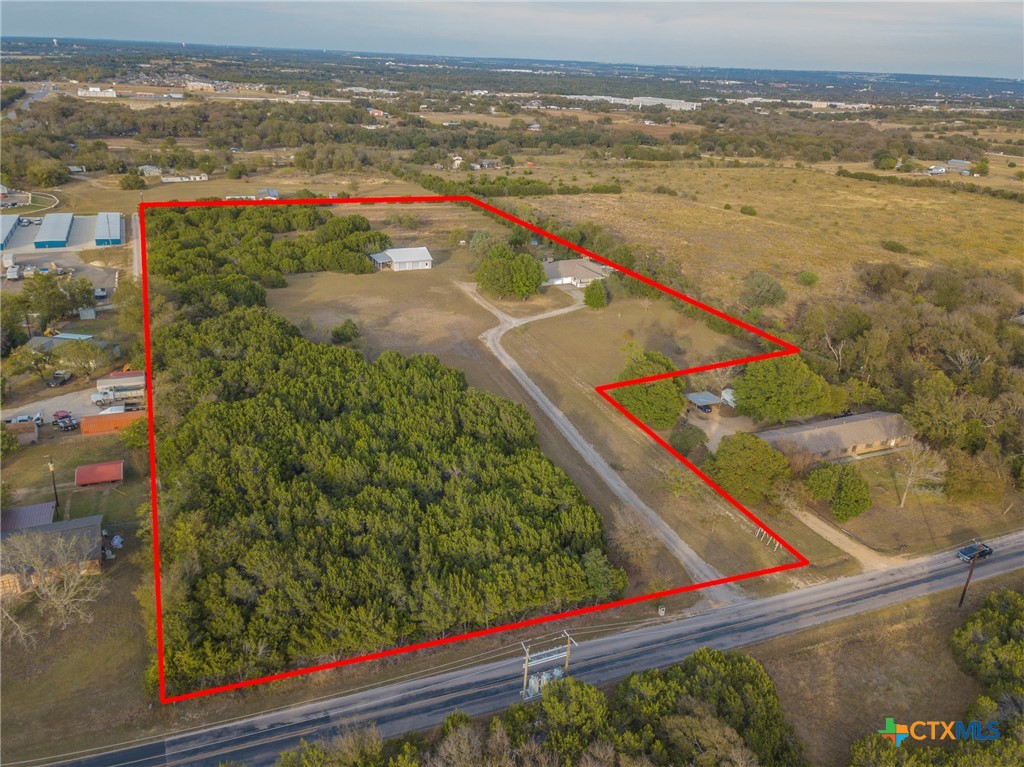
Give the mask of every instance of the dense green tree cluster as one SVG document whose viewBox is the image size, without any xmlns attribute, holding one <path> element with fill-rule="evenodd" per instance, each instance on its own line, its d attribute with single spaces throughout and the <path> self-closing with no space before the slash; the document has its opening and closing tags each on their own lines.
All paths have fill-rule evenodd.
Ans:
<svg viewBox="0 0 1024 767">
<path fill-rule="evenodd" d="M 657 429 L 669 429 L 676 423 L 684 405 L 684 385 L 681 377 L 663 379 L 655 382 L 634 385 L 612 390 L 615 399 L 643 422 Z M 618 378 L 619 382 L 652 376 L 676 370 L 677 366 L 666 356 L 658 352 L 645 350 L 634 341 L 630 341 L 622 349 L 628 360 Z"/>
<path fill-rule="evenodd" d="M 540 288 L 545 279 L 544 268 L 536 258 L 528 253 L 515 253 L 509 246 L 495 245 L 482 260 L 475 273 L 477 283 L 481 290 L 501 298 L 510 297 L 525 299 L 540 292 Z"/>
<path fill-rule="evenodd" d="M 181 691 L 504 622 L 541 610 L 549 612 L 613 597 L 625 587 L 625 575 L 604 556 L 601 520 L 572 482 L 540 453 L 532 421 L 523 407 L 467 386 L 464 376 L 426 354 L 407 359 L 388 351 L 371 363 L 349 348 L 308 343 L 294 326 L 263 307 L 264 295 L 213 242 L 230 243 L 310 224 L 313 245 L 327 231 L 344 238 L 368 233 L 358 218 L 322 220 L 315 208 L 230 214 L 193 209 L 160 211 L 150 235 L 153 290 L 167 304 L 154 320 L 153 346 L 162 506 L 167 680 L 171 690 Z"/>
<path fill-rule="evenodd" d="M 371 273 L 372 265 L 367 256 L 390 247 L 390 238 L 382 232 L 372 231 L 367 220 L 359 215 L 336 216 L 322 209 L 304 206 L 191 207 L 180 213 L 168 208 L 147 213 L 148 257 L 150 269 L 177 283 L 185 303 L 193 304 L 199 295 L 208 295 L 210 280 L 222 282 L 233 276 L 243 275 L 267 287 L 279 287 L 285 285 L 284 274 L 330 270 L 357 273 Z M 293 232 L 302 232 L 298 237 L 281 237 Z"/>
<path fill-rule="evenodd" d="M 824 378 L 811 370 L 799 355 L 789 355 L 747 365 L 743 375 L 733 383 L 738 412 L 752 417 L 759 422 L 784 422 L 795 417 L 816 415 L 828 412 L 833 409 L 828 384 Z"/>
<path fill-rule="evenodd" d="M 743 504 L 751 505 L 769 499 L 780 483 L 790 478 L 790 465 L 785 456 L 760 438 L 748 433 L 739 433 L 723 438 L 714 452 L 702 468 L 731 495 Z"/>
<path fill-rule="evenodd" d="M 857 297 L 840 300 L 813 296 L 799 314 L 794 341 L 803 349 L 802 360 L 836 389 L 841 388 L 851 405 L 903 412 L 921 439 L 943 450 L 956 482 L 946 485 L 960 499 L 1003 489 L 1008 476 L 1024 483 L 1024 349 L 1024 328 L 1012 321 L 1020 307 L 1020 295 L 1024 290 L 1024 270 L 1002 272 L 963 265 L 912 269 L 896 262 L 860 266 L 858 274 L 863 290 Z M 742 379 L 736 386 L 738 400 L 743 386 Z M 972 484 L 971 475 L 986 478 Z"/>
<path fill-rule="evenodd" d="M 807 488 L 814 497 L 827 502 L 832 513 L 839 521 L 846 521 L 858 515 L 870 507 L 871 502 L 869 485 L 857 468 L 848 464 L 830 464 L 811 471 L 806 481 Z"/>
<path fill-rule="evenodd" d="M 593 686 L 569 677 L 547 684 L 538 703 L 514 706 L 485 726 L 460 713 L 450 715 L 432 742 L 414 737 L 385 742 L 374 730 L 351 731 L 331 742 L 319 742 L 282 756 L 281 767 L 313 765 L 358 765 L 365 767 L 555 767 L 669 766 L 716 767 L 805 767 L 807 763 L 791 726 L 784 719 L 773 682 L 755 659 L 741 653 L 700 649 L 677 666 L 634 674 L 618 684 L 607 696 Z"/>
<path fill-rule="evenodd" d="M 951 641 L 954 654 L 966 672 L 975 677 L 986 686 L 989 696 L 1003 701 L 1004 717 L 1011 713 L 1017 716 L 1024 715 L 1024 592 L 1005 589 L 990 594 L 980 609 L 973 613 L 954 633 Z"/>
</svg>

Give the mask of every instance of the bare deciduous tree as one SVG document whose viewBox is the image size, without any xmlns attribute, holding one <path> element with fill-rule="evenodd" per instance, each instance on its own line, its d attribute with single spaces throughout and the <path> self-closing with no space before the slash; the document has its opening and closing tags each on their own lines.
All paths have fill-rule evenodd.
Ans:
<svg viewBox="0 0 1024 767">
<path fill-rule="evenodd" d="M 34 632 L 25 620 L 21 619 L 18 613 L 22 601 L 22 597 L 10 596 L 0 597 L 0 639 L 5 643 L 18 643 L 22 645 L 27 645 L 35 642 Z"/>
<path fill-rule="evenodd" d="M 3 543 L 3 558 L 7 569 L 17 574 L 26 588 L 35 594 L 39 604 L 40 612 L 46 616 L 48 624 L 62 629 L 79 622 L 92 622 L 90 607 L 102 590 L 102 581 L 82 567 L 99 542 L 85 536 L 50 534 L 28 531 L 8 537 Z"/>
<path fill-rule="evenodd" d="M 904 485 L 901 495 L 899 507 L 903 509 L 907 497 L 911 489 L 938 482 L 942 480 L 946 467 L 945 461 L 940 455 L 917 440 L 913 440 L 902 452 L 900 458 L 900 467 L 897 471 L 897 476 Z"/>
</svg>

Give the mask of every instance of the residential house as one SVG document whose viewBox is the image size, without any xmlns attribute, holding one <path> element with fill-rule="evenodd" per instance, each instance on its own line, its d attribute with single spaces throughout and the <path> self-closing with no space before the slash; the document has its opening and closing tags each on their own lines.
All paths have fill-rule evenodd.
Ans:
<svg viewBox="0 0 1024 767">
<path fill-rule="evenodd" d="M 787 427 L 761 432 L 756 435 L 785 454 L 804 453 L 825 461 L 833 461 L 905 446 L 914 438 L 914 430 L 900 414 L 878 411 L 863 414 L 832 418 L 798 426 Z"/>
<path fill-rule="evenodd" d="M 586 258 L 579 258 L 547 262 L 543 264 L 545 275 L 544 286 L 569 284 L 582 289 L 596 280 L 603 279 L 607 273 L 607 268 L 601 266 Z"/>
<path fill-rule="evenodd" d="M 8 542 L 15 536 L 38 536 L 45 537 L 56 536 L 68 542 L 77 562 L 80 574 L 100 574 L 104 547 L 101 514 L 77 519 L 65 520 L 0 532 L 0 541 Z M 0 595 L 7 597 L 19 595 L 40 581 L 42 574 L 21 564 L 6 555 L 0 562 Z"/>
</svg>

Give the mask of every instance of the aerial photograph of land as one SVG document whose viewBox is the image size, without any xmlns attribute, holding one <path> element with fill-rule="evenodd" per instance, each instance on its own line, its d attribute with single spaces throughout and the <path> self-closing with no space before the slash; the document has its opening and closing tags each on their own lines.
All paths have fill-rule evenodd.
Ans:
<svg viewBox="0 0 1024 767">
<path fill-rule="evenodd" d="M 0 49 L 0 766 L 123 767 L 1019 767 L 1024 764 L 1024 5 L 1004 2 L 214 2 L 2 1 Z"/>
</svg>

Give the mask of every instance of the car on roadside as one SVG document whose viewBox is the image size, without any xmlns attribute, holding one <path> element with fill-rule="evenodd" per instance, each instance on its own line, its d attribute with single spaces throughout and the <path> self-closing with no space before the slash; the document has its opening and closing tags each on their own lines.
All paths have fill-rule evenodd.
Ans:
<svg viewBox="0 0 1024 767">
<path fill-rule="evenodd" d="M 94 291 L 94 298 L 97 300 L 103 300 L 107 298 L 108 292 L 106 288 L 95 288 Z"/>
<path fill-rule="evenodd" d="M 69 382 L 74 376 L 73 372 L 62 370 L 57 370 L 46 383 L 47 387 L 54 388 L 62 386 Z"/>
<path fill-rule="evenodd" d="M 64 410 L 57 410 L 52 415 L 52 425 L 56 426 L 60 420 L 73 417 L 71 412 Z"/>
<path fill-rule="evenodd" d="M 992 548 L 986 544 L 978 542 L 973 543 L 961 549 L 957 552 L 957 556 L 962 562 L 969 563 L 975 558 L 979 561 L 984 560 L 992 556 L 994 552 Z"/>
<path fill-rule="evenodd" d="M 68 416 L 69 417 L 58 419 L 54 426 L 61 431 L 71 431 L 79 428 L 79 424 L 77 420 L 72 417 Z"/>
<path fill-rule="evenodd" d="M 6 269 L 6 276 L 7 280 L 12 281 L 16 281 L 21 279 L 21 271 L 20 266 L 16 265 L 12 265 Z"/>
<path fill-rule="evenodd" d="M 3 423 L 8 424 L 35 422 L 38 426 L 42 426 L 44 423 L 41 413 L 38 413 L 33 416 L 27 415 L 20 415 L 4 419 L 3 418 Z"/>
<path fill-rule="evenodd" d="M 34 275 L 38 272 L 38 267 L 31 265 L 27 265 L 24 270 L 24 276 L 27 277 Z"/>
</svg>

